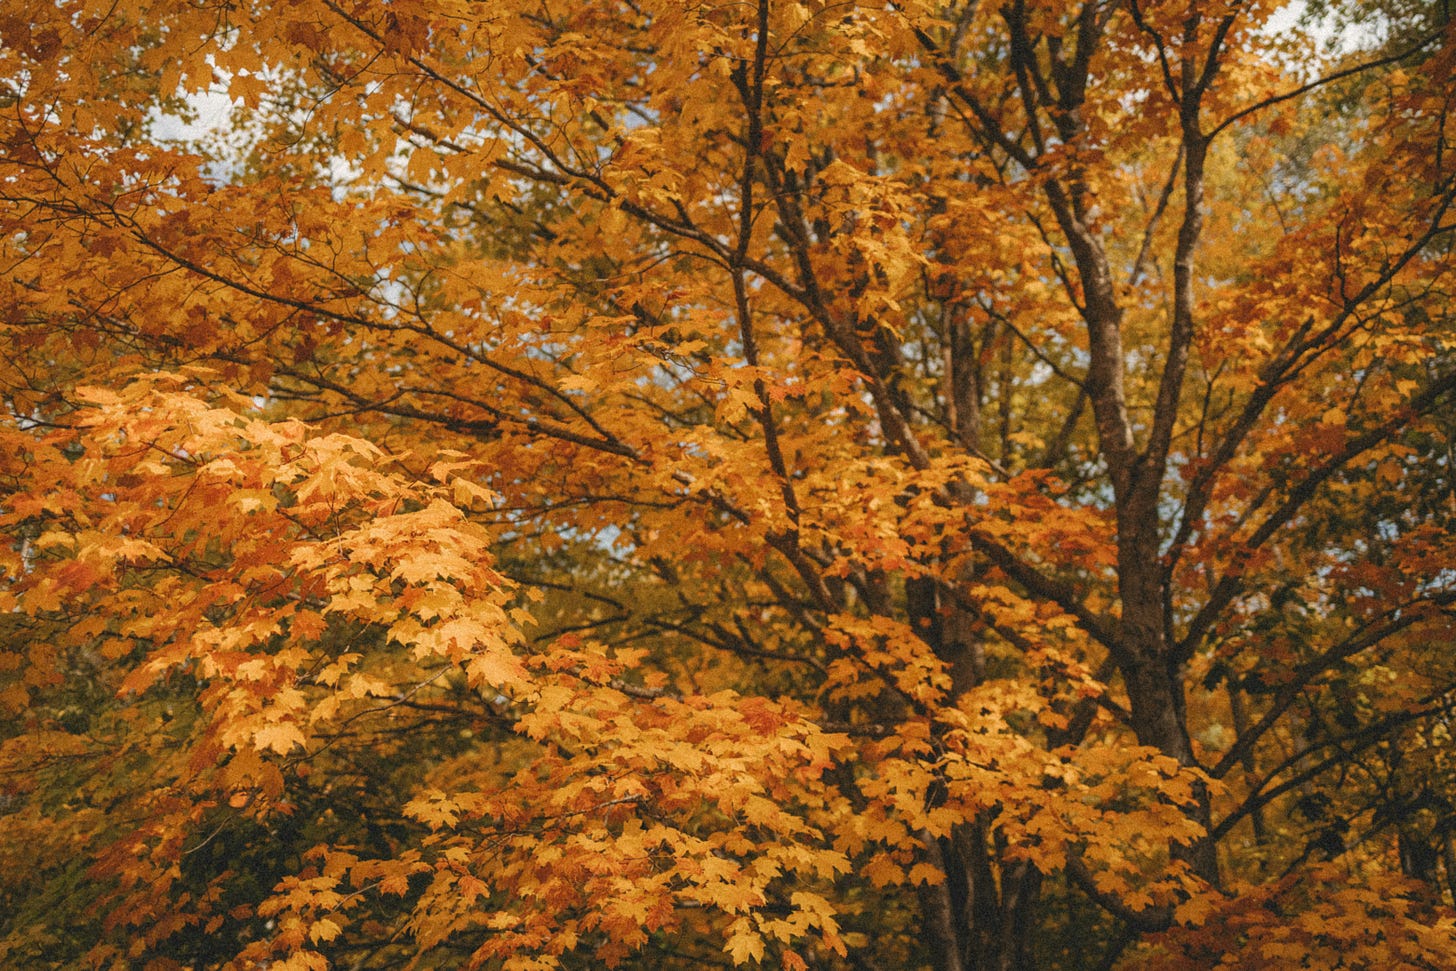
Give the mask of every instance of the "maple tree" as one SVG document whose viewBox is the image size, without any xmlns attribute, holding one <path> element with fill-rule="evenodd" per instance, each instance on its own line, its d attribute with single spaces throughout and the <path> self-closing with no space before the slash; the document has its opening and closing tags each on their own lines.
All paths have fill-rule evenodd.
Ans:
<svg viewBox="0 0 1456 971">
<path fill-rule="evenodd" d="M 1261 2 L 756 3 L 268 0 L 58 0 L 0 12 L 0 298 L 1 302 L 0 544 L 0 959 L 12 967 L 293 968 L 781 965 L 788 968 L 1448 967 L 1456 913 L 1456 765 L 1453 761 L 1456 372 L 1452 302 L 1456 37 L 1439 5 L 1318 5 L 1295 27 Z M 174 134 L 202 98 L 231 102 L 229 122 L 207 136 Z M 1352 42 L 1320 47 L 1317 15 L 1381 26 Z"/>
</svg>

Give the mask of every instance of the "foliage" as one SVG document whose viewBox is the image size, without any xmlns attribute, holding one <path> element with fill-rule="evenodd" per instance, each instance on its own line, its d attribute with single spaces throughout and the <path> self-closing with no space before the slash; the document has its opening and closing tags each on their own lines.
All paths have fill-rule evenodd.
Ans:
<svg viewBox="0 0 1456 971">
<path fill-rule="evenodd" d="M 783 965 L 789 968 L 1448 967 L 1456 901 L 1455 576 L 1456 354 L 1452 301 L 1456 38 L 1441 11 L 1416 3 L 1311 6 L 1301 27 L 1259 2 L 697 4 L 668 0 L 591 3 L 53 0 L 0 14 L 0 328 L 0 524 L 0 960 L 15 967 L 291 968 Z M 183 137 L 179 120 L 217 102 L 231 105 L 212 133 Z M 1331 51 L 1312 22 L 1380 25 Z"/>
</svg>

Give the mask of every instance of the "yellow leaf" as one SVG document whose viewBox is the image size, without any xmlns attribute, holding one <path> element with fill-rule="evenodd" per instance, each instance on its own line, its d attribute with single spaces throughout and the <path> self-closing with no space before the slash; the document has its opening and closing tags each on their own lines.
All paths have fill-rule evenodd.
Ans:
<svg viewBox="0 0 1456 971">
<path fill-rule="evenodd" d="M 290 721 L 280 721 L 263 726 L 253 733 L 254 746 L 261 751 L 272 750 L 281 755 L 289 752 L 296 746 L 300 747 L 306 745 L 306 738 L 296 724 Z"/>
<path fill-rule="evenodd" d="M 748 917 L 741 917 L 729 927 L 729 936 L 724 949 L 731 957 L 735 965 L 741 965 L 751 961 L 760 961 L 764 955 L 765 944 L 761 935 L 753 929 Z"/>
<path fill-rule="evenodd" d="M 314 922 L 310 927 L 308 934 L 310 940 L 314 942 L 326 942 L 334 940 L 341 932 L 341 928 L 333 919 L 324 918 Z"/>
</svg>

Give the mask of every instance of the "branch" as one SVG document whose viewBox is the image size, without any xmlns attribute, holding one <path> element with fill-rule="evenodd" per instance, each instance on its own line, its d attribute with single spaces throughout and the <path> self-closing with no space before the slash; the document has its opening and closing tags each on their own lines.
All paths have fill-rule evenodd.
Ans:
<svg viewBox="0 0 1456 971">
<path fill-rule="evenodd" d="M 1307 83 L 1291 90 L 1265 99 L 1234 113 L 1206 134 L 1210 141 L 1225 129 L 1249 115 L 1300 96 L 1325 85 L 1379 67 L 1399 62 L 1421 51 L 1440 37 L 1443 31 L 1438 29 L 1425 36 L 1411 46 L 1393 54 L 1363 62 Z"/>
<path fill-rule="evenodd" d="M 1456 706 L 1456 696 L 1452 696 L 1449 688 L 1423 698 L 1422 704 L 1447 696 L 1441 703 L 1412 711 L 1403 711 L 1345 735 L 1308 746 L 1287 758 L 1268 772 L 1244 801 L 1218 824 L 1211 829 L 1208 838 L 1215 843 L 1226 835 L 1242 818 L 1267 805 L 1281 795 L 1318 776 L 1331 767 L 1349 765 L 1354 754 L 1386 739 L 1392 730 L 1427 717 L 1451 712 Z M 1297 773 L 1271 789 L 1263 789 L 1283 770 L 1303 760 L 1313 753 L 1332 746 L 1339 746 L 1351 742 L 1357 743 L 1350 749 L 1340 748 L 1333 754 Z"/>
<path fill-rule="evenodd" d="M 1128 657 L 1116 624 L 1092 612 L 1082 603 L 1075 590 L 1070 585 L 1046 575 L 1033 566 L 1023 561 L 999 542 L 973 527 L 971 533 L 975 545 L 1000 569 L 1034 595 L 1052 602 L 1078 620 L 1080 627 L 1120 660 Z"/>
<path fill-rule="evenodd" d="M 1157 933 L 1168 929 L 1173 923 L 1173 908 L 1162 908 L 1143 911 L 1133 910 L 1117 897 L 1098 888 L 1093 875 L 1082 860 L 1083 850 L 1079 847 L 1073 846 L 1068 848 L 1066 859 L 1066 871 L 1073 881 L 1093 902 L 1138 931 L 1150 933 Z"/>
<path fill-rule="evenodd" d="M 1241 545 L 1249 554 L 1259 549 L 1282 528 L 1295 518 L 1298 513 L 1318 492 L 1320 487 L 1357 457 L 1377 446 L 1408 425 L 1412 418 L 1432 409 L 1456 386 L 1456 370 L 1444 377 L 1432 382 L 1424 391 L 1413 397 L 1407 410 L 1370 430 L 1349 440 L 1344 447 L 1325 462 L 1316 466 L 1290 490 L 1283 503 L 1270 514 Z M 1189 658 L 1215 622 L 1219 613 L 1246 587 L 1247 575 L 1230 571 L 1219 579 L 1208 599 L 1189 623 L 1185 636 L 1175 645 L 1174 656 L 1181 661 Z"/>
</svg>

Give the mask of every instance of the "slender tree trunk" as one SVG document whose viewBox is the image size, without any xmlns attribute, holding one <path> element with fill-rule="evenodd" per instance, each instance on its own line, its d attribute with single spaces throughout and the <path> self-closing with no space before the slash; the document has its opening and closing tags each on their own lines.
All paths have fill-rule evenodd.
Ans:
<svg viewBox="0 0 1456 971">
<path fill-rule="evenodd" d="M 940 870 L 946 878 L 938 887 L 921 886 L 918 894 L 923 924 L 936 971 L 1031 971 L 1031 937 L 1034 927 L 1034 913 L 1040 890 L 1040 872 L 1025 862 L 1007 864 L 990 830 L 990 819 L 984 816 L 955 826 L 948 837 L 938 838 L 922 833 L 923 860 Z M 950 697 L 955 698 L 976 686 L 984 676 L 984 651 L 970 615 L 943 600 L 934 579 L 913 579 L 906 583 L 907 612 L 916 631 L 947 665 L 951 679 Z"/>
<path fill-rule="evenodd" d="M 1237 738 L 1242 738 L 1248 731 L 1248 716 L 1243 694 L 1231 681 L 1227 686 L 1233 725 Z M 1256 845 L 1263 846 L 1269 841 L 1263 807 L 1251 811 L 1250 818 Z M 1241 761 L 1246 778 L 1252 787 L 1256 782 L 1254 751 L 1251 749 L 1246 752 Z"/>
<path fill-rule="evenodd" d="M 956 888 L 964 892 L 964 887 L 957 888 L 951 866 L 942 849 L 941 841 L 927 834 L 922 834 L 925 861 L 945 874 L 945 880 L 937 886 L 921 885 L 918 890 L 923 929 L 931 954 L 935 971 L 970 971 L 963 958 L 965 933 L 963 916 L 956 904 Z"/>
<path fill-rule="evenodd" d="M 943 871 L 947 879 L 937 887 L 922 886 L 919 890 L 922 921 L 936 971 L 1034 971 L 1035 918 L 1042 884 L 1042 873 L 1025 861 L 1006 863 L 997 847 L 988 839 L 988 820 L 982 819 L 956 827 L 950 838 L 937 839 L 924 834 L 925 860 Z"/>
</svg>

